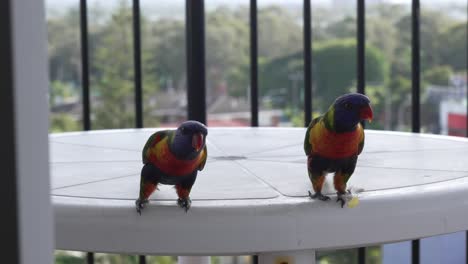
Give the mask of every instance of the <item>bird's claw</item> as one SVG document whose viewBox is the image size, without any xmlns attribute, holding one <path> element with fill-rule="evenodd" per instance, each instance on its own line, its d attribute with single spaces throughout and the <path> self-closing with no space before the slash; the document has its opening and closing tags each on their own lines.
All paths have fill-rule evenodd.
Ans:
<svg viewBox="0 0 468 264">
<path fill-rule="evenodd" d="M 346 202 L 344 198 L 343 197 L 344 194 L 338 194 L 338 196 L 336 202 L 341 202 L 341 208 L 343 208 Z"/>
<path fill-rule="evenodd" d="M 312 199 L 318 199 L 322 201 L 326 201 L 331 199 L 329 198 L 331 197 L 323 195 L 321 192 L 317 192 L 314 194 L 313 194 L 309 191 L 308 190 L 309 197 Z"/>
<path fill-rule="evenodd" d="M 179 207 L 183 208 L 185 211 L 186 212 L 190 209 L 191 205 L 191 199 L 188 197 L 183 199 L 181 198 L 180 197 L 177 201 L 177 205 L 178 203 Z"/>
<path fill-rule="evenodd" d="M 149 204 L 149 200 L 147 199 L 142 199 L 138 198 L 135 202 L 136 207 L 136 211 L 141 215 L 141 211 L 148 202 Z"/>
</svg>

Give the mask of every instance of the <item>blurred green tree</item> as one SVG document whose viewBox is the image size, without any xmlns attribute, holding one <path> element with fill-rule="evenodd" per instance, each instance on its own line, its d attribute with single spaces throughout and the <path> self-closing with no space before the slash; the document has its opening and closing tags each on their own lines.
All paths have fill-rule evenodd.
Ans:
<svg viewBox="0 0 468 264">
<path fill-rule="evenodd" d="M 134 74 L 133 51 L 132 16 L 131 9 L 126 1 L 120 1 L 118 8 L 114 11 L 109 21 L 105 23 L 99 31 L 99 38 L 97 38 L 94 47 L 92 59 L 91 86 L 95 100 L 95 104 L 92 109 L 93 115 L 93 129 L 99 129 L 122 128 L 134 127 Z M 154 69 L 154 60 L 151 60 L 150 51 L 144 50 L 141 55 L 142 59 L 143 83 L 143 88 L 146 95 L 157 92 L 158 86 L 152 70 Z M 145 18 L 141 20 L 143 36 L 147 29 L 147 23 Z M 144 107 L 146 114 L 150 111 L 149 107 Z M 142 41 L 148 41 L 143 37 Z M 150 125 L 147 121 L 145 124 Z"/>
<path fill-rule="evenodd" d="M 462 71 L 467 72 L 467 68 L 466 62 L 468 45 L 467 40 L 467 20 L 463 23 L 455 23 L 447 27 L 439 34 L 440 44 L 439 54 L 440 58 L 440 63 L 444 65 L 449 65 L 456 71 Z"/>
<path fill-rule="evenodd" d="M 442 86 L 448 86 L 449 84 L 450 78 L 453 74 L 453 69 L 449 66 L 446 65 L 442 66 L 436 66 L 427 70 L 423 72 L 422 76 L 422 80 L 426 83 Z"/>
<path fill-rule="evenodd" d="M 89 43 L 90 47 L 93 128 L 110 128 L 133 127 L 134 123 L 133 88 L 133 49 L 131 11 L 128 1 L 121 1 L 110 17 L 98 6 L 90 7 Z M 369 6 L 366 17 L 367 63 L 366 68 L 367 92 L 375 103 L 374 107 L 385 114 L 385 124 L 372 123 L 376 127 L 389 129 L 402 128 L 407 122 L 407 110 L 411 84 L 411 14 L 404 5 L 391 5 L 383 3 Z M 301 12 L 277 6 L 263 6 L 258 10 L 259 48 L 259 79 L 262 107 L 288 108 L 292 119 L 296 116 L 302 104 L 303 76 Z M 320 11 L 313 19 L 313 62 L 314 110 L 322 111 L 338 94 L 354 90 L 356 70 L 355 19 L 350 13 L 319 7 Z M 247 98 L 250 80 L 249 71 L 249 8 L 242 5 L 236 8 L 221 7 L 206 12 L 206 52 L 208 95 L 213 97 L 217 87 L 225 86 L 230 96 Z M 158 125 L 158 119 L 151 116 L 151 111 L 159 106 L 153 104 L 161 91 L 165 92 L 171 87 L 182 93 L 186 86 L 186 58 L 185 27 L 183 17 L 150 19 L 144 11 L 141 17 L 143 54 L 142 55 L 145 120 L 145 126 Z M 423 91 L 426 83 L 444 84 L 451 73 L 446 67 L 450 67 L 455 72 L 466 71 L 466 21 L 456 18 L 441 10 L 424 8 L 421 15 L 421 43 Z M 52 81 L 59 81 L 73 88 L 74 93 L 79 94 L 80 78 L 79 16 L 76 7 L 61 16 L 55 16 L 48 21 L 50 64 L 50 77 Z M 54 115 L 51 119 L 51 124 L 64 127 L 74 116 Z M 65 91 L 57 83 L 52 82 L 51 102 L 62 96 Z M 60 131 L 66 128 L 58 128 L 54 131 Z"/>
<path fill-rule="evenodd" d="M 356 41 L 353 39 L 334 39 L 314 46 L 313 55 L 315 86 L 315 95 L 321 98 L 319 104 L 315 106 L 323 111 L 337 96 L 351 91 L 356 79 Z M 265 66 L 265 70 L 269 74 L 263 74 L 264 78 L 261 79 L 261 91 L 263 95 L 280 94 L 283 88 L 292 86 L 293 77 L 294 73 L 300 77 L 303 71 L 302 67 L 302 51 L 288 56 L 272 60 Z M 381 52 L 369 44 L 366 49 L 366 63 L 367 71 L 366 80 L 370 83 L 383 83 L 388 73 L 388 67 L 382 56 Z M 287 106 L 294 105 L 290 94 L 286 101 Z M 303 80 L 299 79 L 299 87 L 303 87 Z M 295 107 L 299 106 L 295 103 Z"/>
</svg>

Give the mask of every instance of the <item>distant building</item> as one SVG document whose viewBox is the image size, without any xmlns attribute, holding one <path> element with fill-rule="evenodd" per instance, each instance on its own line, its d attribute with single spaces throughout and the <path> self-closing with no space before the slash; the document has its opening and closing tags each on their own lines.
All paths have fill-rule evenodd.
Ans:
<svg viewBox="0 0 468 264">
<path fill-rule="evenodd" d="M 467 126 L 467 75 L 459 74 L 453 76 L 450 81 L 449 87 L 440 87 L 434 86 L 428 87 L 427 93 L 429 97 L 428 100 L 437 100 L 439 107 L 439 115 L 440 133 L 442 134 L 456 136 L 466 136 Z"/>
</svg>

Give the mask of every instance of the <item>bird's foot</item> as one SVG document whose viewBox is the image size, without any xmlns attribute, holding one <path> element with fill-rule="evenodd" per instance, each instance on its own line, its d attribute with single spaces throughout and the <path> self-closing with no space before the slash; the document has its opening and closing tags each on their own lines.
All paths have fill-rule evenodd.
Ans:
<svg viewBox="0 0 468 264">
<path fill-rule="evenodd" d="M 180 198 L 177 200 L 177 204 L 187 212 L 190 209 L 191 205 L 191 200 L 188 196 L 187 198 Z"/>
<path fill-rule="evenodd" d="M 329 198 L 331 197 L 323 195 L 321 192 L 317 192 L 314 194 L 312 194 L 309 190 L 308 194 L 309 192 L 309 197 L 312 199 L 318 199 L 322 201 L 326 201 L 331 199 Z"/>
<path fill-rule="evenodd" d="M 337 193 L 338 197 L 337 195 L 337 199 L 336 202 L 341 202 L 341 208 L 343 208 L 346 202 L 345 197 L 344 197 L 346 193 Z M 348 189 L 348 193 L 351 194 L 351 193 Z"/>
<path fill-rule="evenodd" d="M 141 215 L 141 211 L 148 202 L 149 204 L 149 200 L 147 199 L 142 199 L 138 198 L 135 202 L 137 212 Z"/>
</svg>

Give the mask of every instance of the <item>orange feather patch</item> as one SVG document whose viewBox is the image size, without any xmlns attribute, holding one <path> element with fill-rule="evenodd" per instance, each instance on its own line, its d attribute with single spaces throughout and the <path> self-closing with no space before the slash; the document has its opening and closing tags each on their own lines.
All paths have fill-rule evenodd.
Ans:
<svg viewBox="0 0 468 264">
<path fill-rule="evenodd" d="M 312 153 L 317 154 L 323 157 L 335 159 L 347 158 L 358 154 L 359 144 L 363 139 L 363 130 L 361 125 L 359 124 L 355 130 L 351 132 L 341 133 L 332 132 L 326 128 L 323 122 L 319 122 L 311 129 L 309 141 L 312 146 Z"/>
</svg>

